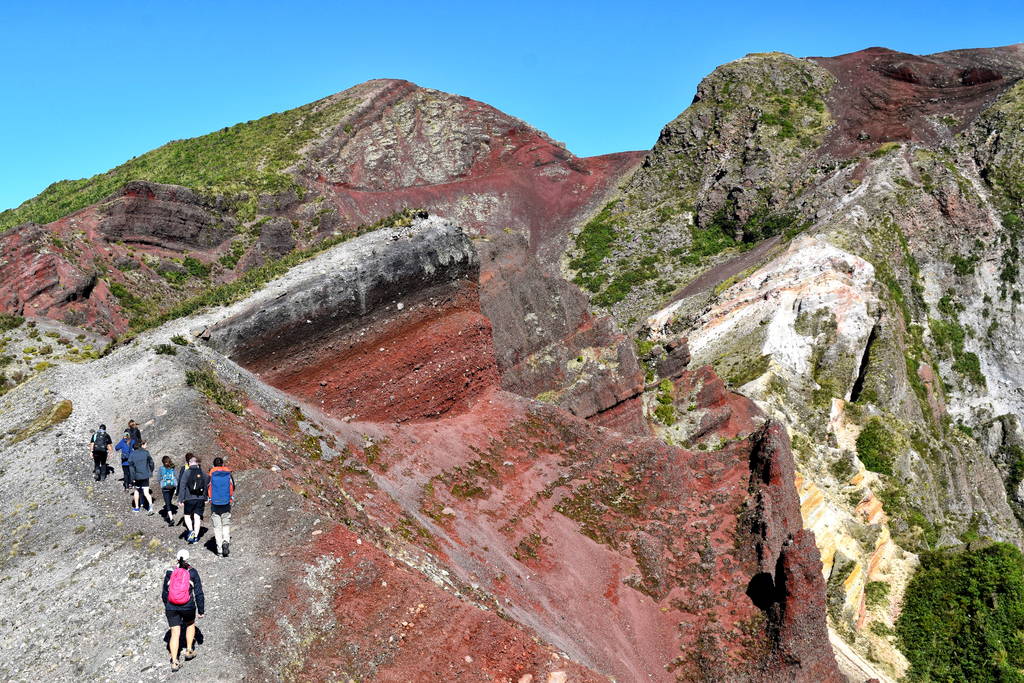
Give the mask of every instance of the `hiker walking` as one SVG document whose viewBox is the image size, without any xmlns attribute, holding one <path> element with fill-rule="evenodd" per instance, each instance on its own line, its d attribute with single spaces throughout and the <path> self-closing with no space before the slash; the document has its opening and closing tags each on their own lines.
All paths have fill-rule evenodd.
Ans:
<svg viewBox="0 0 1024 683">
<path fill-rule="evenodd" d="M 130 474 L 129 462 L 129 458 L 136 445 L 131 436 L 129 431 L 125 430 L 122 439 L 113 448 L 121 453 L 121 463 L 123 474 L 123 487 L 126 491 L 132 488 L 132 482 Z"/>
<path fill-rule="evenodd" d="M 168 646 L 172 672 L 180 670 L 179 651 L 181 628 L 185 626 L 185 646 L 183 654 L 186 661 L 195 658 L 195 621 L 197 617 L 202 618 L 205 612 L 205 598 L 199 574 L 195 568 L 189 565 L 189 550 L 183 549 L 177 552 L 177 567 L 168 570 L 164 575 L 161 595 L 170 632 Z"/>
<path fill-rule="evenodd" d="M 234 500 L 235 484 L 231 470 L 224 465 L 223 457 L 216 457 L 213 461 L 213 466 L 208 475 L 209 483 L 207 492 L 211 506 L 211 516 L 215 537 L 217 554 L 223 557 L 228 557 L 230 548 L 230 532 L 231 504 Z"/>
<path fill-rule="evenodd" d="M 140 511 L 140 496 L 144 495 L 147 503 L 149 515 L 154 515 L 153 502 L 150 490 L 150 481 L 155 466 L 150 453 L 146 448 L 146 442 L 142 441 L 129 457 L 129 464 L 130 474 L 135 490 L 133 494 L 133 511 Z"/>
<path fill-rule="evenodd" d="M 107 432 L 105 424 L 100 424 L 98 429 L 94 432 L 90 440 L 92 457 L 94 462 L 94 478 L 96 481 L 105 480 L 107 473 L 107 458 L 111 451 L 112 440 Z"/>
<path fill-rule="evenodd" d="M 188 543 L 195 543 L 198 539 L 201 529 L 201 523 L 206 501 L 208 481 L 202 470 L 199 458 L 190 452 L 186 454 L 187 466 L 183 466 L 179 474 L 177 485 L 177 495 L 184 508 L 183 512 L 185 525 L 189 533 L 187 539 Z"/>
<path fill-rule="evenodd" d="M 166 514 L 167 521 L 169 526 L 174 527 L 174 522 L 173 517 L 177 507 L 173 505 L 173 499 L 177 484 L 177 474 L 174 467 L 174 463 L 169 456 L 163 456 L 162 463 L 158 473 L 164 505 L 161 515 Z"/>
</svg>

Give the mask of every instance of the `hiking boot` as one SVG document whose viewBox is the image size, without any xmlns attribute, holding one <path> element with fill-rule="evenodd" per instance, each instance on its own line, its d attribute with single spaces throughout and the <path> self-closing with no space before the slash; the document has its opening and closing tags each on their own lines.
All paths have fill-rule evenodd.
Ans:
<svg viewBox="0 0 1024 683">
<path fill-rule="evenodd" d="M 197 653 L 193 650 L 185 650 L 182 654 L 186 660 L 191 660 L 195 658 Z"/>
<path fill-rule="evenodd" d="M 222 552 L 222 556 L 224 557 L 228 557 L 229 555 L 229 550 L 230 544 L 229 542 L 225 542 L 223 543 Z"/>
<path fill-rule="evenodd" d="M 155 511 L 151 508 L 150 508 L 147 513 L 147 515 L 151 516 L 155 514 Z"/>
<path fill-rule="evenodd" d="M 140 508 L 138 507 L 134 507 L 131 509 L 135 512 L 139 512 L 140 510 Z"/>
</svg>

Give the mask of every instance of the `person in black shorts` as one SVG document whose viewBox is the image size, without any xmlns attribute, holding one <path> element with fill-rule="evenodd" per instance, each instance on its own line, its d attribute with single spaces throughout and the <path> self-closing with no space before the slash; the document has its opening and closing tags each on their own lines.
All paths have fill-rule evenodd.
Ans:
<svg viewBox="0 0 1024 683">
<path fill-rule="evenodd" d="M 143 440 L 129 457 L 129 470 L 135 489 L 133 493 L 133 511 L 140 511 L 141 500 L 144 496 L 149 516 L 154 514 L 153 503 L 150 487 L 150 481 L 155 466 L 150 453 L 146 448 L 147 443 Z"/>
<path fill-rule="evenodd" d="M 204 512 L 207 495 L 208 479 L 202 470 L 200 459 L 192 453 L 186 453 L 187 466 L 183 467 L 179 474 L 177 485 L 177 496 L 183 507 L 183 520 L 188 531 L 188 543 L 194 543 L 198 540 L 201 530 L 202 517 Z"/>
<path fill-rule="evenodd" d="M 189 565 L 189 550 L 183 549 L 177 553 L 177 567 L 167 571 L 163 579 L 162 594 L 166 617 L 170 628 L 170 636 L 168 644 L 172 671 L 180 670 L 179 651 L 181 628 L 185 626 L 185 641 L 184 658 L 189 661 L 195 657 L 195 619 L 204 617 L 205 609 L 205 598 L 199 574 L 195 568 Z M 178 604 L 173 600 L 172 577 L 177 569 L 185 570 L 188 574 L 189 584 L 184 603 Z"/>
</svg>

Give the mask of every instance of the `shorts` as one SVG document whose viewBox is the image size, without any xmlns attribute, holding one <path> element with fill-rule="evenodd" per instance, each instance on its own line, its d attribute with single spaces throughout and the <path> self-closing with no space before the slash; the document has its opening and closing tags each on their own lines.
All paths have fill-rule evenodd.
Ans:
<svg viewBox="0 0 1024 683">
<path fill-rule="evenodd" d="M 205 507 L 205 500 L 186 500 L 184 503 L 184 515 L 198 515 L 202 517 Z"/>
<path fill-rule="evenodd" d="M 165 610 L 167 620 L 169 627 L 182 626 L 188 626 L 193 624 L 196 619 L 196 614 L 195 610 Z"/>
<path fill-rule="evenodd" d="M 142 479 L 138 480 L 134 480 L 134 486 L 138 488 L 148 488 L 150 485 L 150 480 L 146 479 Z"/>
</svg>

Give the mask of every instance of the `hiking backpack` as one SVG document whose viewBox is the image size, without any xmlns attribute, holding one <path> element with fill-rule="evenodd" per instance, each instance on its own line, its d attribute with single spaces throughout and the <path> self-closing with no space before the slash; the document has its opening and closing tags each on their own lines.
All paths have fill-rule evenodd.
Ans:
<svg viewBox="0 0 1024 683">
<path fill-rule="evenodd" d="M 93 453 L 105 453 L 110 438 L 107 432 L 98 430 L 93 433 L 91 438 Z"/>
<path fill-rule="evenodd" d="M 210 482 L 210 503 L 216 505 L 226 505 L 231 503 L 231 472 L 228 470 L 217 470 L 209 474 Z"/>
<path fill-rule="evenodd" d="M 191 599 L 190 593 L 192 584 L 189 569 L 179 567 L 172 570 L 168 585 L 168 601 L 173 604 L 178 605 L 185 605 L 189 603 Z"/>
<path fill-rule="evenodd" d="M 193 495 L 205 497 L 205 487 L 201 470 L 197 469 L 192 475 L 188 483 L 187 488 L 188 492 Z"/>
<path fill-rule="evenodd" d="M 160 474 L 160 484 L 162 489 L 171 488 L 175 488 L 176 484 L 176 476 L 173 468 L 161 467 Z"/>
</svg>

